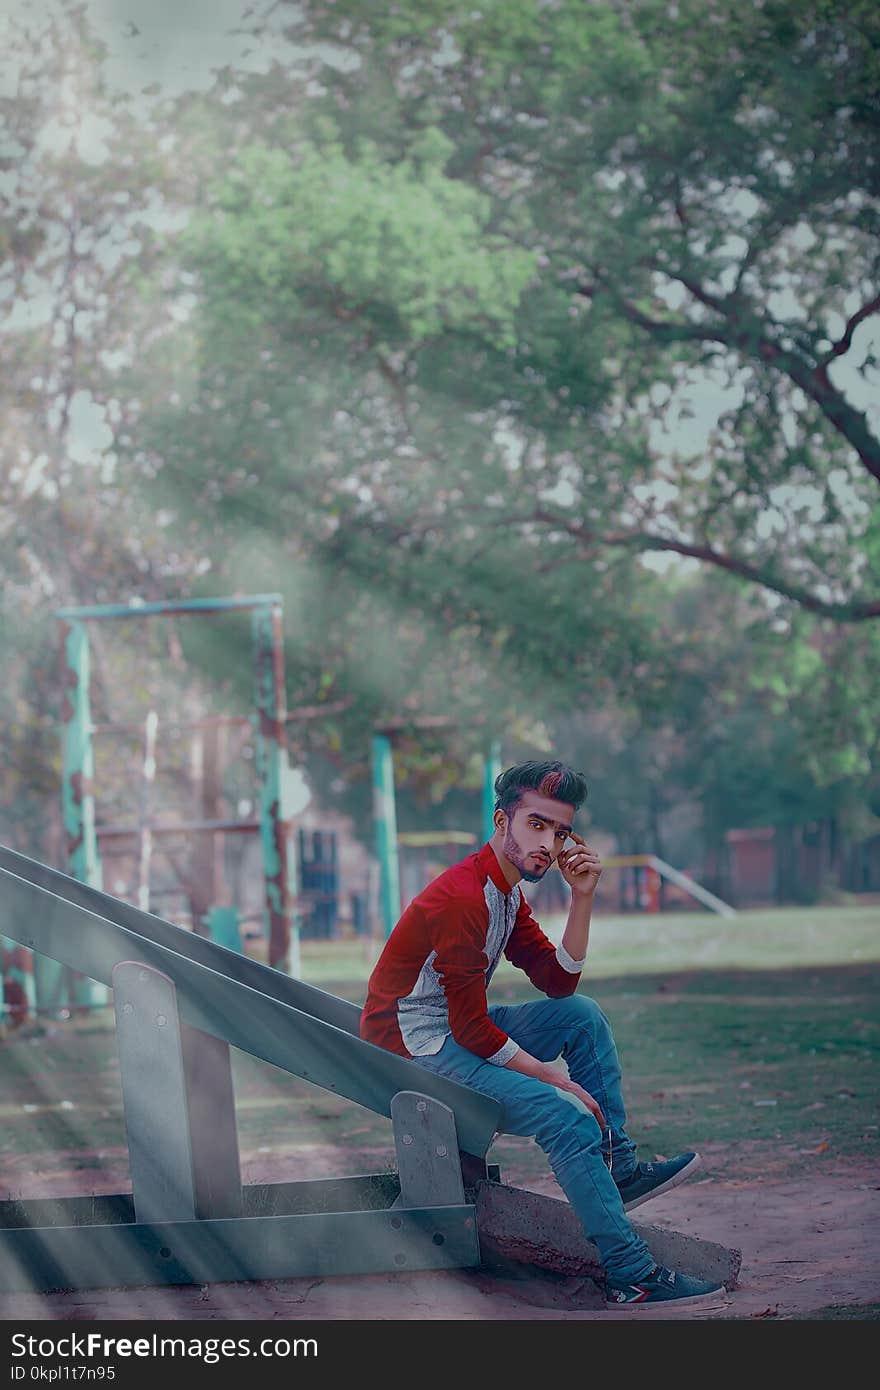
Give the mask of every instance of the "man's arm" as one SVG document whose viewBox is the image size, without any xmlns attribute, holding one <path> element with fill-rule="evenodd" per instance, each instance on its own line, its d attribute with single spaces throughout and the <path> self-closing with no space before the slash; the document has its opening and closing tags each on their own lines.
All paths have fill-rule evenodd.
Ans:
<svg viewBox="0 0 880 1390">
<path fill-rule="evenodd" d="M 538 1080 L 557 1089 L 570 1094 L 591 1112 L 603 1129 L 605 1126 L 605 1117 L 598 1103 L 592 1095 L 570 1078 L 567 1071 L 552 1064 L 540 1061 L 520 1047 L 513 1057 L 505 1063 L 505 1067 Z"/>
<path fill-rule="evenodd" d="M 561 873 L 573 892 L 562 943 L 565 953 L 575 961 L 583 961 L 586 955 L 594 896 L 602 868 L 598 854 L 578 835 L 572 832 L 571 837 L 575 842 L 574 846 L 560 854 L 558 861 Z M 570 1094 L 583 1103 L 604 1129 L 605 1119 L 600 1106 L 593 1096 L 570 1078 L 566 1070 L 562 1070 L 550 1063 L 540 1061 L 521 1048 L 504 1064 L 509 1068 L 529 1076 Z"/>
<path fill-rule="evenodd" d="M 600 857 L 580 836 L 572 835 L 575 844 L 560 854 L 558 860 L 560 870 L 572 893 L 567 921 L 560 944 L 555 948 L 532 915 L 526 899 L 522 896 L 514 929 L 505 949 L 506 959 L 526 973 L 535 987 L 552 998 L 564 997 L 574 993 L 577 988 L 587 949 L 595 888 L 601 873 Z"/>
<path fill-rule="evenodd" d="M 594 896 L 602 870 L 599 854 L 580 836 L 572 831 L 570 836 L 575 842 L 574 846 L 561 852 L 557 861 L 563 877 L 571 889 L 572 896 L 562 944 L 567 953 L 575 960 L 584 960 L 587 951 Z"/>
</svg>

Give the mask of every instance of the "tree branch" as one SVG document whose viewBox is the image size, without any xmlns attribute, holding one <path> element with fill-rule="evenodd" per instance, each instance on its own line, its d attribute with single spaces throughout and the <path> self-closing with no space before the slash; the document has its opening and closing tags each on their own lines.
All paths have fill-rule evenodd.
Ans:
<svg viewBox="0 0 880 1390">
<path fill-rule="evenodd" d="M 839 603 L 821 599 L 802 586 L 781 579 L 767 570 L 734 556 L 718 551 L 706 544 L 699 545 L 642 532 L 621 531 L 604 533 L 601 538 L 603 545 L 628 547 L 642 551 L 669 551 L 713 565 L 794 601 L 807 610 L 838 621 L 851 622 L 880 617 L 880 599 L 863 603 L 853 602 Z"/>
<path fill-rule="evenodd" d="M 631 322 L 657 338 L 667 342 L 682 341 L 699 341 L 712 340 L 725 341 L 720 326 L 717 332 L 712 332 L 708 325 L 690 324 L 680 320 L 659 320 L 653 318 L 631 302 L 620 295 L 604 282 L 600 283 L 584 283 L 576 285 L 576 293 L 591 300 L 601 288 L 612 294 L 625 317 Z"/>
<path fill-rule="evenodd" d="M 725 304 L 723 299 L 711 294 L 689 275 L 678 272 L 674 277 L 689 290 L 692 296 L 705 306 L 709 307 L 724 315 L 725 311 Z"/>
<path fill-rule="evenodd" d="M 869 428 L 865 414 L 852 406 L 830 379 L 824 361 L 814 367 L 796 353 L 782 347 L 764 336 L 756 344 L 760 357 L 766 362 L 782 371 L 814 401 L 830 424 L 853 448 L 866 469 L 880 482 L 880 443 Z M 732 345 L 742 345 L 735 338 Z M 746 340 L 753 346 L 751 339 Z"/>
<path fill-rule="evenodd" d="M 827 357 L 814 364 L 798 353 L 777 343 L 767 332 L 767 324 L 743 297 L 735 293 L 719 300 L 679 273 L 676 277 L 702 302 L 722 314 L 720 323 L 690 324 L 681 320 L 658 320 L 643 312 L 603 280 L 602 288 L 612 295 L 626 318 L 658 340 L 665 342 L 719 342 L 740 351 L 746 359 L 759 360 L 783 373 L 812 399 L 833 428 L 850 444 L 869 473 L 880 482 L 880 443 L 869 427 L 865 414 L 850 404 L 828 376 L 827 365 L 830 360 L 846 351 L 847 338 L 861 320 L 880 306 L 880 297 L 853 315 L 841 340 Z M 577 291 L 588 298 L 593 296 L 597 286 L 584 284 Z"/>
<path fill-rule="evenodd" d="M 583 552 L 593 553 L 601 547 L 625 548 L 642 552 L 672 552 L 719 568 L 789 599 L 811 612 L 842 622 L 856 622 L 880 617 L 880 599 L 863 602 L 836 602 L 822 599 L 803 586 L 785 580 L 768 570 L 738 557 L 715 549 L 707 543 L 699 544 L 662 536 L 641 529 L 607 531 L 591 530 L 580 519 L 566 517 L 538 508 L 526 514 L 515 514 L 492 518 L 495 525 L 507 527 L 538 523 L 566 532 L 574 538 Z"/>
<path fill-rule="evenodd" d="M 851 346 L 855 329 L 863 320 L 880 311 L 880 294 L 853 314 L 847 323 L 842 337 L 835 343 L 827 354 L 819 361 L 818 366 L 820 370 L 825 368 L 832 360 L 845 354 Z"/>
</svg>

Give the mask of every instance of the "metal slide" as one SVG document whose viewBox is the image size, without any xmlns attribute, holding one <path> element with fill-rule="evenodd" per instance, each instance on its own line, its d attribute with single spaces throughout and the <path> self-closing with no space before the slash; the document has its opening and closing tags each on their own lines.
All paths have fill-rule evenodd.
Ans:
<svg viewBox="0 0 880 1390">
<path fill-rule="evenodd" d="M 181 1018 L 187 1024 L 378 1113 L 390 1116 L 393 1095 L 413 1088 L 434 1097 L 454 1110 L 461 1149 L 480 1158 L 485 1154 L 500 1123 L 500 1104 L 359 1038 L 359 1007 L 144 911 L 0 845 L 0 934 L 110 986 L 113 968 L 122 961 L 140 961 L 169 977 L 176 987 Z"/>
</svg>

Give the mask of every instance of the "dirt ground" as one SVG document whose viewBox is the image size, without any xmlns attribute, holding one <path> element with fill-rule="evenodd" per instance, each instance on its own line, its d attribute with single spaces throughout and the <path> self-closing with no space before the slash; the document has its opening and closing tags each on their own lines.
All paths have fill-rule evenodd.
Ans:
<svg viewBox="0 0 880 1390">
<path fill-rule="evenodd" d="M 5 1320 L 224 1320 L 281 1319 L 285 1321 L 440 1319 L 446 1320 L 649 1319 L 803 1319 L 830 1307 L 862 1307 L 876 1318 L 880 1293 L 880 1174 L 874 1164 L 845 1161 L 797 1181 L 769 1167 L 762 1178 L 737 1179 L 731 1158 L 703 1150 L 705 1169 L 691 1181 L 643 1205 L 634 1215 L 641 1221 L 689 1233 L 743 1251 L 739 1286 L 716 1303 L 687 1308 L 608 1310 L 585 1305 L 595 1301 L 595 1285 L 587 1279 L 546 1274 L 524 1268 L 521 1275 L 462 1270 L 324 1277 L 170 1288 L 114 1289 L 47 1294 L 19 1293 L 0 1295 L 0 1316 Z M 87 1170 L 74 1171 L 63 1155 L 21 1155 L 0 1196 L 73 1195 L 77 1192 L 126 1190 L 124 1163 L 115 1187 L 112 1172 L 103 1172 L 100 1188 Z M 308 1156 L 308 1173 L 294 1173 L 284 1156 L 254 1157 L 244 1165 L 244 1182 L 271 1182 L 333 1171 L 338 1151 L 328 1147 L 326 1155 L 315 1149 Z M 561 1197 L 552 1176 L 524 1181 L 505 1171 L 503 1180 Z M 355 1171 L 378 1171 L 368 1163 Z"/>
</svg>

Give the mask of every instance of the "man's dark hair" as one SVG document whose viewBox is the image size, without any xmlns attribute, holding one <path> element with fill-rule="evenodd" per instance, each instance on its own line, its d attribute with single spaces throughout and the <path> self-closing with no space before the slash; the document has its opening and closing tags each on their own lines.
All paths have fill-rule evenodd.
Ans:
<svg viewBox="0 0 880 1390">
<path fill-rule="evenodd" d="M 577 809 L 587 797 L 588 788 L 584 774 L 573 769 L 561 761 L 529 761 L 506 769 L 495 779 L 494 788 L 496 799 L 495 810 L 502 809 L 509 815 L 516 809 L 525 790 L 533 790 L 543 795 L 572 805 Z"/>
</svg>

